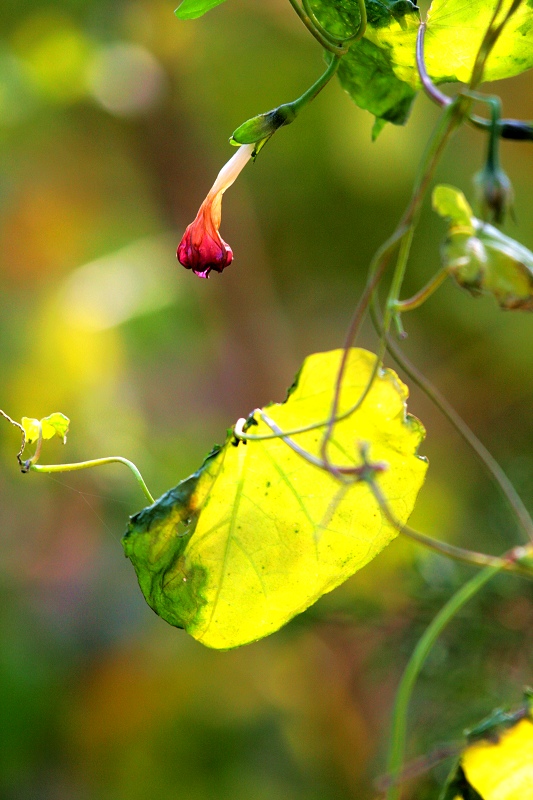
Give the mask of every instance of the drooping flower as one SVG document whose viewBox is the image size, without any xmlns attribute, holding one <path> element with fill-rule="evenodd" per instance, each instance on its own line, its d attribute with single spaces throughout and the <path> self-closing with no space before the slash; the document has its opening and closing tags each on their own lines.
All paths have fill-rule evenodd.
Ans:
<svg viewBox="0 0 533 800">
<path fill-rule="evenodd" d="M 213 186 L 201 206 L 195 219 L 187 228 L 177 249 L 177 257 L 179 261 L 185 268 L 190 269 L 199 277 L 208 278 L 211 271 L 221 272 L 233 261 L 233 253 L 231 247 L 220 237 L 219 230 L 221 219 L 222 195 L 233 183 L 253 154 L 255 144 L 248 144 L 240 147 L 233 157 L 226 163 L 219 173 Z"/>
</svg>

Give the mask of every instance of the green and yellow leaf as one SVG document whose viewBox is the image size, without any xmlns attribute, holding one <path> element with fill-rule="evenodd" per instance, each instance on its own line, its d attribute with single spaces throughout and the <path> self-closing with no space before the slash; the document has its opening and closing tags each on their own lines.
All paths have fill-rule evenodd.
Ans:
<svg viewBox="0 0 533 800">
<path fill-rule="evenodd" d="M 184 629 L 207 646 L 222 649 L 236 647 L 269 635 L 368 563 L 397 535 L 364 482 L 343 485 L 324 470 L 306 461 L 279 438 L 238 443 L 230 432 L 224 446 L 215 448 L 198 471 L 133 518 L 123 540 L 126 555 L 132 560 L 146 601 L 166 622 Z M 425 433 L 420 421 L 406 413 L 407 389 L 391 369 L 380 372 L 361 408 L 336 423 L 330 456 L 338 465 L 353 466 L 360 463 L 359 442 L 369 443 L 371 461 L 385 461 L 389 467 L 377 480 L 393 514 L 403 523 L 407 520 L 425 476 L 427 462 L 416 453 Z M 268 406 L 265 413 L 285 432 L 328 419 L 342 351 L 314 354 L 306 360 L 285 403 Z M 365 350 L 351 350 L 340 399 L 340 412 L 348 411 L 359 399 L 369 379 L 376 357 Z M 299 446 L 318 457 L 324 427 L 293 436 Z M 257 413 L 250 434 L 272 433 Z"/>
<path fill-rule="evenodd" d="M 366 0 L 368 22 L 363 40 L 352 45 L 347 55 L 343 57 L 338 74 L 342 85 L 360 107 L 371 111 L 379 119 L 402 125 L 407 119 L 414 96 L 421 86 L 416 63 L 416 40 L 420 19 L 417 7 L 408 0 Z M 495 4 L 492 0 L 434 0 L 428 13 L 424 57 L 427 71 L 434 83 L 469 82 L 480 45 L 490 23 Z M 486 64 L 483 80 L 494 80 L 511 77 L 533 67 L 533 3 L 529 0 L 522 3 L 504 28 Z M 359 17 L 357 0 L 312 0 L 311 4 L 322 25 L 333 34 L 342 38 L 357 29 Z M 502 19 L 512 0 L 504 0 L 498 19 Z"/>
</svg>

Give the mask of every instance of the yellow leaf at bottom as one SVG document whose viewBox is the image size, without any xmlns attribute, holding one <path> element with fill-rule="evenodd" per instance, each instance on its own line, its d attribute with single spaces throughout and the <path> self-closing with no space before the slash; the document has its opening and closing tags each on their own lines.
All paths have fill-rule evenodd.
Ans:
<svg viewBox="0 0 533 800">
<path fill-rule="evenodd" d="M 279 438 L 237 443 L 231 431 L 223 448 L 215 448 L 198 471 L 133 518 L 123 540 L 126 555 L 131 559 L 147 602 L 163 618 L 210 647 L 224 649 L 239 646 L 272 633 L 372 560 L 397 534 L 376 501 L 368 485 L 362 482 L 345 485 L 321 468 L 306 461 Z M 420 421 L 406 413 L 407 389 L 392 370 L 380 371 L 361 407 L 336 423 L 329 456 L 336 465 L 351 466 L 361 464 L 360 442 L 368 443 L 370 460 L 386 462 L 388 468 L 377 480 L 393 514 L 403 523 L 408 519 L 425 476 L 427 462 L 416 453 L 425 433 Z M 268 406 L 265 411 L 283 432 L 328 420 L 343 350 L 338 350 L 307 357 L 285 403 Z M 376 356 L 364 350 L 353 349 L 349 354 L 339 405 L 340 414 L 349 411 L 359 400 L 371 376 Z M 302 449 L 319 458 L 324 430 L 323 426 L 292 437 Z M 257 413 L 250 434 L 271 434 L 271 430 Z"/>
<path fill-rule="evenodd" d="M 465 751 L 462 760 L 463 770 L 471 786 L 482 796 L 483 800 L 533 800 L 533 721 L 524 719 L 510 729 L 501 734 L 497 743 L 482 741 L 472 745 Z"/>
</svg>

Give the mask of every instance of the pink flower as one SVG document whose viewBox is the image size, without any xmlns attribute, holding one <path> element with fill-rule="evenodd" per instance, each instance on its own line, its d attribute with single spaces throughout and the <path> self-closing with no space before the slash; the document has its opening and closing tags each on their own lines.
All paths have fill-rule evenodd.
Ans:
<svg viewBox="0 0 533 800">
<path fill-rule="evenodd" d="M 177 249 L 177 257 L 179 261 L 185 268 L 190 269 L 199 277 L 208 278 L 211 271 L 221 272 L 233 261 L 233 253 L 229 245 L 220 237 L 219 230 L 221 219 L 222 195 L 235 180 L 252 156 L 256 144 L 248 144 L 240 147 L 233 157 L 227 162 L 218 175 L 214 184 L 201 206 L 195 219 L 187 228 Z"/>
</svg>

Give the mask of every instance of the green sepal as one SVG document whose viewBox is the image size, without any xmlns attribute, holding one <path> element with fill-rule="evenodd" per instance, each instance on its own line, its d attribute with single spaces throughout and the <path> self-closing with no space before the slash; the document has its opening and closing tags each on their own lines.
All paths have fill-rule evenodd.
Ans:
<svg viewBox="0 0 533 800">
<path fill-rule="evenodd" d="M 239 145 L 257 143 L 272 136 L 279 128 L 288 125 L 293 122 L 297 114 L 291 104 L 285 104 L 268 112 L 256 116 L 248 120 L 239 126 L 233 133 L 230 140 L 230 144 Z"/>
</svg>

